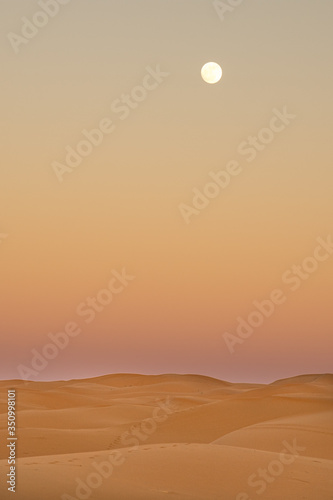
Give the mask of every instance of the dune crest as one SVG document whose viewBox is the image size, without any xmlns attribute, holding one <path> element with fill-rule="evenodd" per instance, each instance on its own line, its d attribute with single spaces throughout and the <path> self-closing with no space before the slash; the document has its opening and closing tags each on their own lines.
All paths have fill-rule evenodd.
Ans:
<svg viewBox="0 0 333 500">
<path fill-rule="evenodd" d="M 65 500 L 79 498 L 128 500 L 153 499 L 251 500 L 260 494 L 262 499 L 273 500 L 290 499 L 333 500 L 333 374 L 305 375 L 277 381 L 272 384 L 237 384 L 197 375 L 157 375 L 115 374 L 90 379 L 50 382 L 1 381 L 0 386 L 0 438 L 3 443 L 7 438 L 6 415 L 7 388 L 16 388 L 18 405 L 18 483 L 16 495 L 17 500 Z M 1 477 L 5 477 L 8 468 L 6 450 L 2 446 L 0 458 Z M 1 484 L 1 498 L 11 498 L 5 487 Z M 260 476 L 260 470 L 266 470 L 266 479 Z"/>
</svg>

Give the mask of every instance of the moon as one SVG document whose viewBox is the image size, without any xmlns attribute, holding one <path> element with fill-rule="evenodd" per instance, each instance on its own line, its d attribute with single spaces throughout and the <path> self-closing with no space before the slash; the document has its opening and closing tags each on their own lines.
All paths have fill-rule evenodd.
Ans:
<svg viewBox="0 0 333 500">
<path fill-rule="evenodd" d="M 201 75 L 203 79 L 206 83 L 213 84 L 219 82 L 222 76 L 222 69 L 219 64 L 218 64 L 214 62 L 209 62 L 205 64 L 204 65 L 201 70 Z"/>
</svg>

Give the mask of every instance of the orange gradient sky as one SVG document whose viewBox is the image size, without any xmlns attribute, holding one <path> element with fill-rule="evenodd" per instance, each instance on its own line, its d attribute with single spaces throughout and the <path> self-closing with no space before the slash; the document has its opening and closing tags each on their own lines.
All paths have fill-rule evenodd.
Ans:
<svg viewBox="0 0 333 500">
<path fill-rule="evenodd" d="M 332 371 L 332 286 L 333 256 L 320 263 L 316 271 L 294 293 L 282 278 L 284 273 L 313 254 L 318 238 L 333 235 L 332 158 L 332 99 L 333 73 L 331 61 L 333 4 L 328 0 L 314 1 L 244 2 L 221 21 L 211 1 L 127 0 L 74 0 L 62 6 L 57 14 L 15 53 L 6 34 L 22 32 L 22 16 L 31 19 L 40 8 L 37 2 L 20 0 L 1 7 L 2 111 L 0 233 L 9 235 L 0 241 L 1 348 L 0 378 L 19 378 L 17 366 L 31 363 L 33 348 L 40 352 L 49 341 L 48 333 L 60 332 L 69 321 L 76 321 L 82 330 L 33 380 L 86 377 L 115 372 L 164 373 L 199 373 L 233 381 L 269 381 L 302 373 Z M 231 355 L 222 335 L 227 331 L 235 335 L 238 316 L 246 318 L 253 309 L 253 301 L 266 299 L 275 288 L 282 288 L 287 300 Z M 194 187 L 200 190 L 210 181 L 209 172 L 223 170 L 232 159 L 238 162 L 242 169 L 208 206 L 186 224 L 179 210 L 179 204 L 191 205 Z M 67 145 L 74 148 L 83 138 L 82 129 L 92 130 L 107 116 L 116 128 L 70 173 L 65 174 L 60 184 L 52 166 L 55 161 L 64 163 Z M 87 324 L 77 313 L 78 305 L 104 288 L 112 278 L 112 271 L 124 269 L 136 278 Z M 274 109 L 284 109 L 296 116 L 250 163 L 237 147 L 270 123 Z M 168 75 L 123 121 L 110 105 L 142 83 L 148 68 L 158 66 Z M 202 65 L 208 61 L 217 61 L 223 68 L 222 81 L 215 85 L 206 85 L 199 76 Z"/>
</svg>

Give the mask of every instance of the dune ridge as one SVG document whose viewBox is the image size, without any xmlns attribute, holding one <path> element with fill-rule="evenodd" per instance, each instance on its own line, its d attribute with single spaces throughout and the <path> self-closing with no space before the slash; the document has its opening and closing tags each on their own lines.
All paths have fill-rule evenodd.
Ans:
<svg viewBox="0 0 333 500">
<path fill-rule="evenodd" d="M 158 499 L 251 500 L 259 497 L 270 500 L 294 499 L 333 500 L 333 374 L 305 375 L 279 380 L 271 384 L 237 384 L 199 375 L 153 375 L 115 374 L 89 379 L 49 382 L 0 381 L 0 441 L 5 442 L 7 435 L 7 388 L 15 388 L 17 395 L 18 454 L 16 499 L 23 500 L 89 498 L 99 500 L 114 498 L 118 500 Z M 0 450 L 0 467 L 1 479 L 8 473 L 7 450 L 3 445 Z M 1 498 L 11 498 L 3 479 L 0 484 Z M 99 469 L 101 462 L 106 469 L 112 467 L 112 473 L 105 478 Z M 266 476 L 261 478 L 259 470 L 266 470 Z"/>
</svg>

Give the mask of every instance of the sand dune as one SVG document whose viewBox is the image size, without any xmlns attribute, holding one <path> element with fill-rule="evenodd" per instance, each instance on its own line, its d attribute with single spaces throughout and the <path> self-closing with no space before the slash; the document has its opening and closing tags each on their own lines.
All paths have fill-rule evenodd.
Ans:
<svg viewBox="0 0 333 500">
<path fill-rule="evenodd" d="M 207 377 L 192 375 L 168 375 L 152 376 L 117 374 L 93 379 L 46 383 L 14 381 L 0 382 L 0 439 L 3 444 L 7 439 L 6 394 L 8 388 L 16 388 L 18 409 L 17 422 L 18 426 L 17 500 L 27 500 L 89 498 L 96 500 L 112 499 L 121 500 L 153 499 L 252 500 L 258 497 L 270 500 L 333 500 L 333 375 L 307 375 L 281 380 L 269 385 L 251 384 L 233 384 Z M 6 446 L 0 448 L 1 498 L 11 498 L 4 479 L 8 471 Z"/>
</svg>

